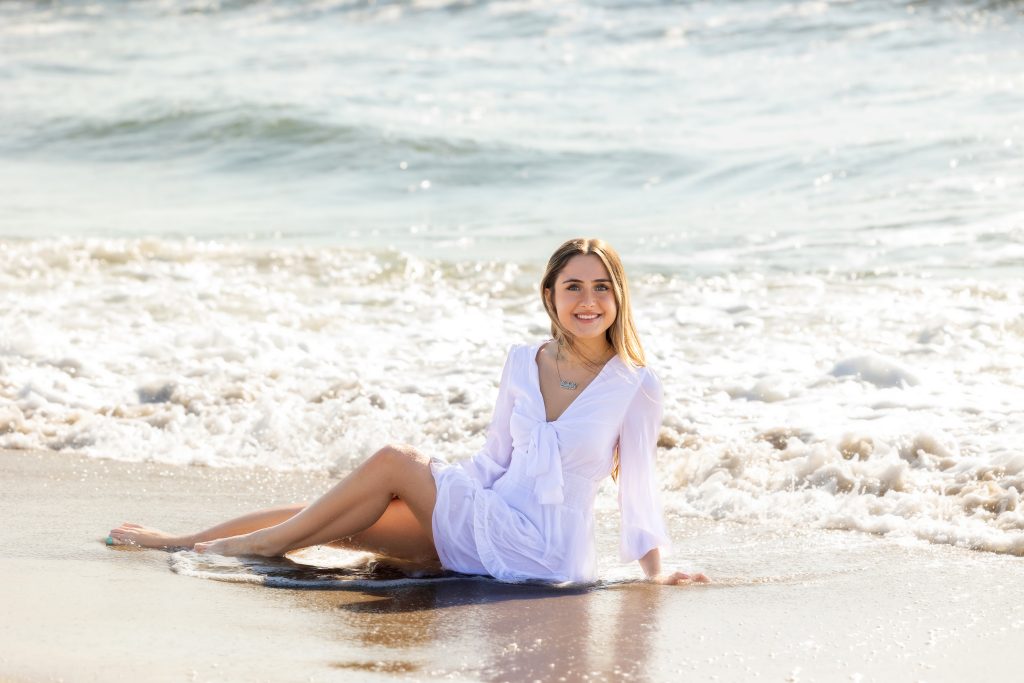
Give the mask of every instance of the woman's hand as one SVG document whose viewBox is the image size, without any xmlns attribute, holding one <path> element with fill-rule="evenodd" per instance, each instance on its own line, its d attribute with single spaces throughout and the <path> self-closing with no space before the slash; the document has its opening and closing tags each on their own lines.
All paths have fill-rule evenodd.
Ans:
<svg viewBox="0 0 1024 683">
<path fill-rule="evenodd" d="M 661 585 L 681 585 L 695 583 L 710 583 L 710 580 L 702 573 L 689 574 L 677 571 L 669 574 L 663 573 L 656 574 L 655 576 L 649 577 L 649 581 Z"/>
<path fill-rule="evenodd" d="M 668 573 L 662 573 L 660 553 L 659 548 L 653 548 L 645 555 L 639 559 L 639 563 L 648 581 L 662 585 L 680 585 L 696 583 L 710 583 L 709 579 L 702 573 L 689 574 L 677 571 Z"/>
</svg>

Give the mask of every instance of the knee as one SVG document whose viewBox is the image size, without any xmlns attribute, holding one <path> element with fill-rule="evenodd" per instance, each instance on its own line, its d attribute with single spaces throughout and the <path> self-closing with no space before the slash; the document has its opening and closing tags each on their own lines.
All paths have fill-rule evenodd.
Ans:
<svg viewBox="0 0 1024 683">
<path fill-rule="evenodd" d="M 403 466 L 410 463 L 424 461 L 424 456 L 411 446 L 404 444 L 389 444 L 374 453 L 371 457 L 371 461 L 377 464 L 389 466 Z"/>
</svg>

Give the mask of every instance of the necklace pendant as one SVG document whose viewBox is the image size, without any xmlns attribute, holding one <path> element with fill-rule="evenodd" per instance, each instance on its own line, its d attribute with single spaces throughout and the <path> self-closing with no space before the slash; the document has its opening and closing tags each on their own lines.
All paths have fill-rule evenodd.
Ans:
<svg viewBox="0 0 1024 683">
<path fill-rule="evenodd" d="M 576 390 L 579 385 L 575 382 L 564 380 L 560 380 L 560 388 L 567 390 Z"/>
</svg>

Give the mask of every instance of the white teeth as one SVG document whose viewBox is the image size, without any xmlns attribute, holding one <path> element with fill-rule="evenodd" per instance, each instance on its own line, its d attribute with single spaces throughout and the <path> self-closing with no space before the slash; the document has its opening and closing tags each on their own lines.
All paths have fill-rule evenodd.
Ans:
<svg viewBox="0 0 1024 683">
<path fill-rule="evenodd" d="M 599 316 L 596 314 L 578 314 L 575 316 L 579 319 L 586 320 L 590 320 L 595 319 Z"/>
</svg>

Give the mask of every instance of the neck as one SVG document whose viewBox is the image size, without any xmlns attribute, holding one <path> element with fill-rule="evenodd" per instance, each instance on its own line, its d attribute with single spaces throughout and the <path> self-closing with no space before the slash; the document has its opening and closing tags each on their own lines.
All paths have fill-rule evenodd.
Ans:
<svg viewBox="0 0 1024 683">
<path fill-rule="evenodd" d="M 574 342 L 574 348 L 570 351 L 568 347 L 562 347 L 563 357 L 572 362 L 584 365 L 601 365 L 613 354 L 613 349 L 604 336 L 598 338 L 585 340 L 577 338 Z"/>
</svg>

